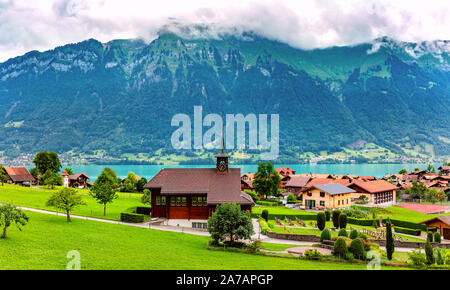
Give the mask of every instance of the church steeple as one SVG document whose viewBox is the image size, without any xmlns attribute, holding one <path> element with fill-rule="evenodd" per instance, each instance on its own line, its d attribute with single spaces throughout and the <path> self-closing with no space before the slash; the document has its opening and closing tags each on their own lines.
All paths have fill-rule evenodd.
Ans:
<svg viewBox="0 0 450 290">
<path fill-rule="evenodd" d="M 227 174 L 228 172 L 228 160 L 229 156 L 226 151 L 225 145 L 224 126 L 222 129 L 222 139 L 221 148 L 218 154 L 214 156 L 216 157 L 216 165 L 217 173 L 220 174 Z"/>
</svg>

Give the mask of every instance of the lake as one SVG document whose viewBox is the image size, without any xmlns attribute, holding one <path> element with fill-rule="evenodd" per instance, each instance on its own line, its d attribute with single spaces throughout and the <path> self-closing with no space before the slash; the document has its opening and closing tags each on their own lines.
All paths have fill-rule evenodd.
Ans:
<svg viewBox="0 0 450 290">
<path fill-rule="evenodd" d="M 378 178 L 382 177 L 388 173 L 398 173 L 398 171 L 404 168 L 410 171 L 414 170 L 415 168 L 426 169 L 427 164 L 276 164 L 275 167 L 290 167 L 298 173 L 318 173 L 341 174 L 352 174 L 362 176 L 374 176 Z M 75 173 L 85 173 L 89 176 L 91 181 L 94 181 L 101 172 L 104 167 L 109 167 L 116 171 L 118 177 L 125 178 L 130 170 L 139 176 L 150 179 L 158 173 L 162 168 L 199 168 L 212 167 L 214 166 L 202 165 L 116 165 L 78 165 L 70 166 L 63 166 L 63 168 L 71 166 Z M 256 172 L 257 168 L 257 164 L 252 164 L 250 165 L 229 165 L 233 168 L 241 167 L 241 174 L 245 172 Z M 443 164 L 433 164 L 436 169 Z"/>
</svg>

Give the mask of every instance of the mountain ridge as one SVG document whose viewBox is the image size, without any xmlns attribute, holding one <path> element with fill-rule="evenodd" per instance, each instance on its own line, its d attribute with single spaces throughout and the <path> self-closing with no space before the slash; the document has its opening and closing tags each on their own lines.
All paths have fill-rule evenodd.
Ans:
<svg viewBox="0 0 450 290">
<path fill-rule="evenodd" d="M 203 105 L 205 112 L 218 113 L 224 110 L 230 113 L 280 113 L 280 147 L 282 160 L 305 160 L 344 151 L 354 142 L 372 143 L 387 151 L 385 157 L 379 156 L 380 160 L 390 161 L 394 158 L 445 158 L 450 155 L 449 108 L 450 83 L 448 41 L 437 41 L 430 45 L 405 43 L 397 43 L 391 39 L 381 38 L 369 43 L 346 47 L 332 47 L 324 49 L 303 50 L 258 36 L 243 40 L 235 37 L 220 39 L 186 39 L 171 33 L 164 33 L 148 44 L 139 40 L 114 40 L 104 43 L 92 39 L 42 52 L 33 51 L 0 64 L 0 133 L 7 137 L 0 141 L 0 151 L 6 157 L 15 157 L 24 152 L 49 150 L 81 156 L 97 156 L 99 151 L 122 160 L 127 154 L 147 159 L 156 154 L 163 162 L 165 157 L 181 155 L 187 158 L 201 159 L 205 152 L 178 152 L 170 148 L 171 118 L 176 113 L 192 113 L 193 105 Z M 247 149 L 245 153 L 253 158 L 258 153 Z M 426 53 L 424 47 L 432 47 L 434 51 Z"/>
</svg>

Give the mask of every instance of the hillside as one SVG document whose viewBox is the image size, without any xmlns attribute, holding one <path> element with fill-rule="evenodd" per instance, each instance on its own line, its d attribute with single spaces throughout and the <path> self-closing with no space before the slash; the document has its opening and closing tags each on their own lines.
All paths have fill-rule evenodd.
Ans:
<svg viewBox="0 0 450 290">
<path fill-rule="evenodd" d="M 203 162 L 213 153 L 204 151 L 186 152 L 171 149 L 170 136 L 175 129 L 170 123 L 173 116 L 178 113 L 193 114 L 193 106 L 202 105 L 204 113 L 280 114 L 280 161 L 303 162 L 312 158 L 351 158 L 358 161 L 392 162 L 401 158 L 444 159 L 450 157 L 450 43 L 446 41 L 411 43 L 398 42 L 388 38 L 377 39 L 370 43 L 349 47 L 335 47 L 305 51 L 251 34 L 241 37 L 227 36 L 220 39 L 186 39 L 170 33 L 164 33 L 148 44 L 138 40 L 118 40 L 102 43 L 92 39 L 76 44 L 70 44 L 44 52 L 33 51 L 0 64 L 0 152 L 5 160 L 42 150 L 53 150 L 68 158 L 95 160 L 105 159 L 164 162 Z M 234 152 L 242 161 L 257 160 L 257 151 Z M 377 154 L 366 154 L 375 147 Z"/>
</svg>

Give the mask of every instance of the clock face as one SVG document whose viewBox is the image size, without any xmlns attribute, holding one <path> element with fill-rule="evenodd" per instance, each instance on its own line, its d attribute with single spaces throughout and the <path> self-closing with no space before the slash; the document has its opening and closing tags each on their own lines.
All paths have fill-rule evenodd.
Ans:
<svg viewBox="0 0 450 290">
<path fill-rule="evenodd" d="M 222 172 L 226 171 L 226 166 L 227 168 L 225 160 L 221 160 L 218 165 L 218 169 L 221 173 Z"/>
</svg>

